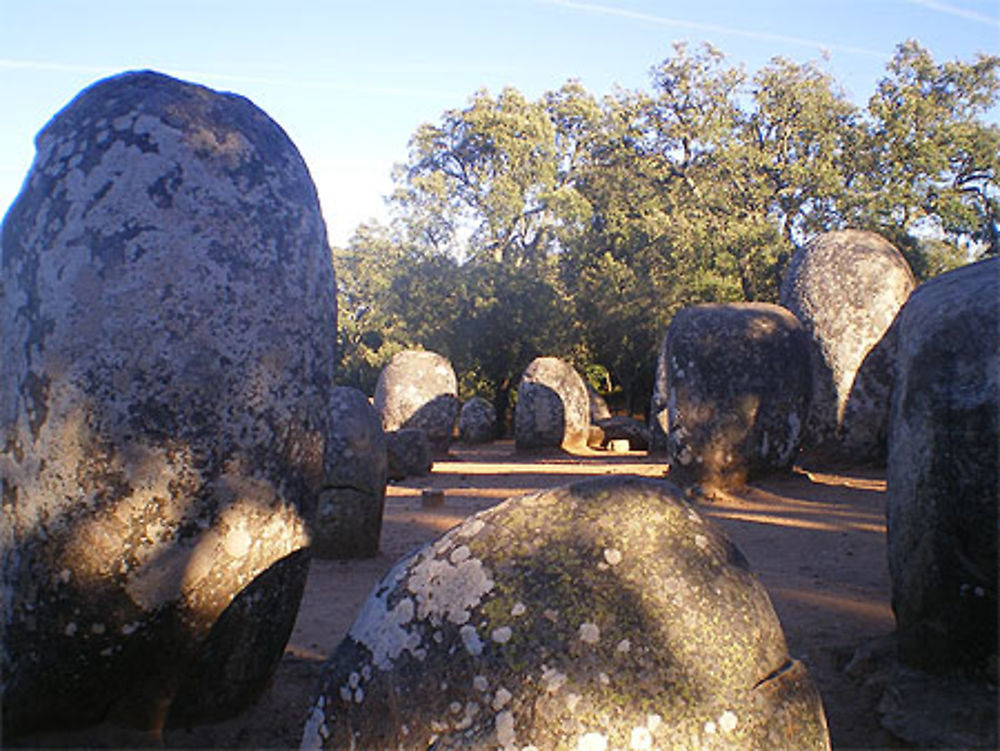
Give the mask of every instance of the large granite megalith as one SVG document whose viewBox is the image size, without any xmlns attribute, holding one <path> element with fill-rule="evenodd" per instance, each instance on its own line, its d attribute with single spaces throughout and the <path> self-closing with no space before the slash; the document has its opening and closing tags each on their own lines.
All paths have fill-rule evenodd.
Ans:
<svg viewBox="0 0 1000 751">
<path fill-rule="evenodd" d="M 332 390 L 329 409 L 332 423 L 326 442 L 326 474 L 312 525 L 312 553 L 318 557 L 339 559 L 373 557 L 378 554 L 385 499 L 388 472 L 386 440 L 379 417 L 364 393 L 355 388 L 339 386 Z"/>
<path fill-rule="evenodd" d="M 0 427 L 2 431 L 3 731 L 8 738 L 37 727 L 111 721 L 157 731 L 165 721 L 192 722 L 231 714 L 246 706 L 267 683 L 292 629 L 307 570 L 307 523 L 323 479 L 328 396 L 335 364 L 335 286 L 324 224 L 309 172 L 287 134 L 247 99 L 144 71 L 105 79 L 82 92 L 38 134 L 36 161 L 3 223 L 0 249 Z"/>
<path fill-rule="evenodd" d="M 782 631 L 767 595 L 736 546 L 686 502 L 676 485 L 637 478 L 601 478 L 512 499 L 472 517 L 420 551 L 400 561 L 377 586 L 328 664 L 304 731 L 302 748 L 581 749 L 828 749 L 829 743 L 820 697 L 802 665 L 789 656 Z"/>
<path fill-rule="evenodd" d="M 561 448 L 573 449 L 586 447 L 590 425 L 590 399 L 583 379 L 569 363 L 554 357 L 539 357 L 532 361 L 524 372 L 519 384 L 515 412 L 515 444 L 518 449 Z"/>
<path fill-rule="evenodd" d="M 468 444 L 480 444 L 492 442 L 497 436 L 497 417 L 496 410 L 492 403 L 480 396 L 473 396 L 462 405 L 459 414 L 459 435 L 462 441 Z"/>
<path fill-rule="evenodd" d="M 843 230 L 820 234 L 793 256 L 781 288 L 780 302 L 800 319 L 811 340 L 812 376 L 812 403 L 803 436 L 803 452 L 814 459 L 848 459 L 853 462 L 884 461 L 892 373 L 891 348 L 879 346 L 899 310 L 915 286 L 915 279 L 905 257 L 883 237 L 870 231 Z"/>
<path fill-rule="evenodd" d="M 379 375 L 374 396 L 374 406 L 381 416 L 383 429 L 387 432 L 413 428 L 424 430 L 434 452 L 446 452 L 451 441 L 459 409 L 457 393 L 457 380 L 451 363 L 443 356 L 434 352 L 419 350 L 407 350 L 394 355 Z"/>
<path fill-rule="evenodd" d="M 667 430 L 666 442 L 672 477 L 682 482 L 723 488 L 742 485 L 748 478 L 789 468 L 795 459 L 808 410 L 810 389 L 808 341 L 801 325 L 790 312 L 776 305 L 761 303 L 692 306 L 677 312 L 668 328 L 659 356 L 657 386 L 652 403 L 663 405 L 661 419 Z"/>
<path fill-rule="evenodd" d="M 899 313 L 897 345 L 898 371 L 892 401 L 889 442 L 887 506 L 889 562 L 901 660 L 911 665 L 935 671 L 960 669 L 992 672 L 996 682 L 998 618 L 998 502 L 1000 446 L 1000 259 L 993 258 L 941 275 L 920 286 Z"/>
</svg>

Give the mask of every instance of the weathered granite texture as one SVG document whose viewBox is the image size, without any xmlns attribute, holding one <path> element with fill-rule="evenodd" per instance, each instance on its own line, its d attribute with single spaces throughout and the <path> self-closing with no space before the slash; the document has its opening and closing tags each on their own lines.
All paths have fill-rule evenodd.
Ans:
<svg viewBox="0 0 1000 751">
<path fill-rule="evenodd" d="M 184 722 L 224 716 L 244 708 L 265 685 L 291 632 L 306 574 L 306 525 L 323 479 L 327 405 L 335 361 L 336 302 L 333 269 L 315 189 L 299 153 L 282 130 L 247 99 L 142 71 L 100 81 L 79 95 L 38 134 L 36 159 L 0 234 L 0 435 L 2 439 L 3 725 L 6 738 L 33 728 L 102 720 L 158 730 L 173 707 Z"/>
<path fill-rule="evenodd" d="M 590 400 L 583 379 L 570 364 L 555 357 L 539 357 L 532 361 L 522 375 L 518 389 L 518 399 L 515 409 L 515 444 L 518 449 L 551 448 L 581 448 L 587 445 L 590 422 Z"/>
<path fill-rule="evenodd" d="M 623 440 L 628 442 L 629 450 L 638 451 L 644 451 L 649 449 L 651 438 L 650 428 L 638 420 L 623 415 L 619 415 L 597 420 L 595 425 L 600 428 L 602 433 L 600 445 L 606 447 L 610 441 L 618 441 Z"/>
<path fill-rule="evenodd" d="M 462 441 L 468 444 L 479 444 L 492 442 L 497 436 L 497 418 L 496 411 L 492 403 L 482 397 L 474 396 L 462 405 L 459 415 L 459 435 Z"/>
<path fill-rule="evenodd" d="M 717 487 L 741 486 L 750 477 L 790 468 L 798 450 L 802 427 L 808 413 L 810 386 L 808 341 L 800 323 L 788 310 L 769 303 L 694 306 L 679 311 L 671 322 L 660 351 L 658 369 L 665 377 L 658 380 L 654 403 L 667 405 L 667 448 L 672 477 L 678 481 Z"/>
<path fill-rule="evenodd" d="M 820 697 L 801 664 L 788 656 L 780 625 L 766 593 L 735 546 L 686 502 L 675 485 L 636 478 L 601 478 L 512 499 L 476 515 L 395 566 L 378 585 L 329 663 L 304 731 L 302 748 L 575 749 L 828 749 L 829 741 Z"/>
<path fill-rule="evenodd" d="M 406 350 L 395 355 L 379 374 L 374 397 L 374 406 L 381 416 L 383 429 L 388 432 L 406 428 L 419 428 L 425 431 L 433 451 L 445 453 L 452 439 L 459 408 L 457 393 L 457 380 L 451 364 L 443 355 L 423 350 Z"/>
<path fill-rule="evenodd" d="M 917 284 L 905 258 L 884 237 L 868 231 L 844 230 L 820 234 L 793 256 L 781 288 L 780 302 L 801 320 L 811 340 L 812 374 L 812 404 L 803 437 L 803 451 L 812 459 L 849 459 L 854 462 L 883 461 L 893 363 L 884 361 L 891 348 L 874 355 L 859 387 L 854 388 L 864 362 L 886 333 L 895 316 Z M 852 412 L 850 421 L 844 421 L 847 411 Z"/>
<path fill-rule="evenodd" d="M 326 443 L 326 475 L 311 528 L 312 536 L 311 550 L 316 557 L 338 559 L 375 557 L 378 553 L 386 490 L 388 469 L 386 443 L 379 416 L 364 393 L 354 388 L 341 386 L 333 389 L 329 407 L 332 424 Z"/>
<path fill-rule="evenodd" d="M 430 472 L 433 462 L 431 445 L 425 431 L 420 428 L 403 428 L 385 433 L 388 469 L 388 478 L 392 480 L 399 480 L 411 476 L 423 476 Z"/>
<path fill-rule="evenodd" d="M 996 676 L 998 620 L 998 491 L 1000 480 L 1000 259 L 994 258 L 941 275 L 920 286 L 899 313 L 897 345 L 898 372 L 892 400 L 887 481 L 888 545 L 893 607 L 897 623 L 900 659 L 915 667 L 936 671 L 960 669 Z"/>
</svg>

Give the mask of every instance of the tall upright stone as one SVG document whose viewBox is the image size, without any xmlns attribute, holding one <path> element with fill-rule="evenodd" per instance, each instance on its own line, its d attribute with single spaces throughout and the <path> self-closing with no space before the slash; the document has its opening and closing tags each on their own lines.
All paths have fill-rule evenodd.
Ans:
<svg viewBox="0 0 1000 751">
<path fill-rule="evenodd" d="M 812 377 L 812 404 L 803 437 L 803 451 L 814 459 L 884 460 L 892 371 L 891 348 L 878 349 L 895 316 L 916 285 L 913 274 L 904 257 L 884 237 L 868 231 L 844 230 L 820 234 L 793 256 L 781 288 L 780 302 L 801 320 L 811 339 Z"/>
<path fill-rule="evenodd" d="M 669 327 L 659 356 L 657 389 L 652 402 L 664 405 L 667 451 L 672 477 L 682 482 L 718 487 L 738 486 L 755 476 L 788 469 L 796 457 L 808 409 L 810 388 L 808 341 L 800 323 L 789 311 L 779 306 L 762 303 L 693 306 L 677 312 Z"/>
<path fill-rule="evenodd" d="M 446 452 L 452 438 L 458 414 L 457 380 L 451 363 L 443 356 L 434 352 L 419 350 L 407 350 L 395 354 L 379 375 L 374 396 L 374 406 L 381 416 L 383 429 L 388 432 L 414 428 L 425 430 L 433 451 Z"/>
<path fill-rule="evenodd" d="M 893 607 L 897 623 L 900 658 L 909 664 L 937 672 L 964 669 L 981 673 L 992 671 L 996 682 L 998 611 L 998 493 L 1000 473 L 1000 259 L 993 258 L 936 277 L 917 288 L 898 316 L 898 373 L 892 401 L 887 482 L 888 547 Z"/>
<path fill-rule="evenodd" d="M 590 400 L 583 379 L 569 363 L 554 357 L 539 357 L 532 361 L 523 373 L 518 388 L 518 399 L 515 409 L 515 444 L 518 449 L 557 448 L 561 447 L 570 449 L 586 447 L 590 425 Z"/>
<path fill-rule="evenodd" d="M 55 724 L 84 725 L 103 719 L 156 731 L 167 720 L 194 722 L 232 714 L 247 705 L 265 686 L 291 633 L 307 570 L 307 528 L 324 476 L 324 440 L 335 359 L 335 287 L 326 234 L 314 186 L 300 155 L 281 128 L 248 100 L 149 72 L 133 72 L 100 81 L 80 94 L 37 135 L 37 155 L 21 193 L 5 218 L 0 243 L 0 424 L 2 432 L 3 722 L 6 736 Z"/>
</svg>

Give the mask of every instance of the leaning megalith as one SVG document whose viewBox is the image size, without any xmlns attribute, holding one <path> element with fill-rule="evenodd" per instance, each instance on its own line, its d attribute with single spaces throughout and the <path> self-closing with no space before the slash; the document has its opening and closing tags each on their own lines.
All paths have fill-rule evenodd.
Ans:
<svg viewBox="0 0 1000 751">
<path fill-rule="evenodd" d="M 459 415 L 459 435 L 462 441 L 468 444 L 477 444 L 488 443 L 494 440 L 497 434 L 497 418 L 496 411 L 492 403 L 482 397 L 474 396 L 462 405 Z"/>
<path fill-rule="evenodd" d="M 312 525 L 312 552 L 317 557 L 339 559 L 375 557 L 378 553 L 385 499 L 388 471 L 386 442 L 380 419 L 364 393 L 355 388 L 339 386 L 333 389 L 330 400 L 331 428 L 327 435 L 326 452 L 327 471 Z"/>
<path fill-rule="evenodd" d="M 374 406 L 381 416 L 383 429 L 388 432 L 406 428 L 418 428 L 424 430 L 435 452 L 446 451 L 451 441 L 458 413 L 457 380 L 451 364 L 444 356 L 433 352 L 418 350 L 406 350 L 395 355 L 379 374 L 374 397 Z"/>
<path fill-rule="evenodd" d="M 880 235 L 868 231 L 844 230 L 820 234 L 793 256 L 781 288 L 780 302 L 800 319 L 811 340 L 812 374 L 812 404 L 803 437 L 803 451 L 815 458 L 847 458 L 856 462 L 883 460 L 893 364 L 884 362 L 888 349 L 871 357 L 861 379 L 868 382 L 855 387 L 864 362 L 886 333 L 895 316 L 915 286 L 914 275 L 902 254 Z"/>
<path fill-rule="evenodd" d="M 993 258 L 939 276 L 920 286 L 898 314 L 897 373 L 891 410 L 887 483 L 888 552 L 900 658 L 912 666 L 938 671 L 991 669 L 996 682 L 998 607 L 997 528 L 1000 448 L 1000 259 Z"/>
<path fill-rule="evenodd" d="M 587 445 L 590 423 L 590 399 L 583 379 L 571 365 L 556 357 L 539 357 L 532 361 L 524 372 L 519 385 L 515 415 L 515 444 L 518 449 L 553 448 L 581 448 Z"/>
<path fill-rule="evenodd" d="M 83 725 L 104 719 L 157 731 L 166 718 L 192 723 L 232 714 L 249 704 L 268 682 L 292 629 L 307 570 L 307 525 L 323 480 L 326 409 L 335 363 L 336 306 L 334 276 L 316 192 L 302 158 L 284 132 L 250 101 L 150 72 L 134 72 L 103 80 L 83 91 L 39 133 L 34 164 L 2 227 L 0 247 L 0 427 L 2 431 L 3 721 L 5 737 L 57 724 Z"/>
<path fill-rule="evenodd" d="M 808 413 L 810 381 L 808 343 L 803 327 L 790 312 L 778 306 L 764 303 L 698 305 L 678 311 L 670 324 L 659 355 L 657 390 L 652 401 L 666 406 L 668 431 L 666 439 L 671 476 L 679 481 L 717 487 L 742 486 L 748 478 L 790 468 L 798 450 L 802 427 Z"/>
<path fill-rule="evenodd" d="M 781 627 L 766 593 L 738 549 L 668 482 L 618 477 L 585 481 L 512 499 L 476 515 L 396 565 L 377 586 L 328 663 L 304 731 L 302 748 L 599 749 L 829 749 L 829 741 L 820 697 L 801 663 L 789 657 Z"/>
</svg>

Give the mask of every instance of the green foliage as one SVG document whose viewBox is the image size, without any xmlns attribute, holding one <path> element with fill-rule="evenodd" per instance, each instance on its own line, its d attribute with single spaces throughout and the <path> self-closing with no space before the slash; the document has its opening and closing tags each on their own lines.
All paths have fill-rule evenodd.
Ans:
<svg viewBox="0 0 1000 751">
<path fill-rule="evenodd" d="M 391 225 L 361 225 L 347 249 L 334 252 L 340 290 L 341 380 L 371 392 L 379 370 L 393 353 L 405 347 L 432 348 L 453 360 L 464 397 L 480 392 L 506 411 L 523 368 L 537 355 L 562 356 L 617 391 L 634 412 L 648 401 L 657 346 L 675 311 L 702 302 L 775 301 L 790 254 L 815 233 L 852 226 L 882 232 L 906 254 L 920 279 L 1000 249 L 998 239 L 1000 128 L 979 119 L 1000 97 L 1000 57 L 937 64 L 916 42 L 900 45 L 866 110 L 854 106 L 820 65 L 775 59 L 751 76 L 729 64 L 719 50 L 676 45 L 673 55 L 651 70 L 651 92 L 619 91 L 599 102 L 574 80 L 532 102 L 510 87 L 496 96 L 480 90 L 465 108 L 446 111 L 438 124 L 424 124 L 411 139 L 409 163 L 396 167 Z"/>
</svg>

